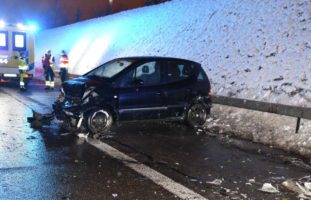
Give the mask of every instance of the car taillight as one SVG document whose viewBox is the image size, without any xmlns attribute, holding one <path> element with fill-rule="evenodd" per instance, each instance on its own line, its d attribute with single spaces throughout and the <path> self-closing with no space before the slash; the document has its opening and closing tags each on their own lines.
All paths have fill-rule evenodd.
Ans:
<svg viewBox="0 0 311 200">
<path fill-rule="evenodd" d="M 208 97 L 211 98 L 212 96 L 211 87 L 208 92 Z"/>
</svg>

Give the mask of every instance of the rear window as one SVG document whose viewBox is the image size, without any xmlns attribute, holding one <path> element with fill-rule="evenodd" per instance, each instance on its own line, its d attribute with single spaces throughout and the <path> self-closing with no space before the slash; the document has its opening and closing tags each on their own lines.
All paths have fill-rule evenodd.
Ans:
<svg viewBox="0 0 311 200">
<path fill-rule="evenodd" d="M 26 49 L 26 33 L 24 33 L 14 32 L 13 35 L 13 49 L 16 51 L 25 51 Z"/>
<path fill-rule="evenodd" d="M 199 81 L 208 81 L 208 78 L 205 72 L 202 68 L 202 67 L 199 66 L 199 71 L 197 79 Z"/>
<path fill-rule="evenodd" d="M 8 50 L 8 32 L 4 31 L 0 31 L 0 50 Z"/>
<path fill-rule="evenodd" d="M 172 61 L 174 62 L 168 62 L 167 64 L 165 76 L 165 79 L 167 83 L 170 83 L 182 81 L 194 76 L 194 65 L 190 63 L 182 62 L 178 62 Z"/>
</svg>

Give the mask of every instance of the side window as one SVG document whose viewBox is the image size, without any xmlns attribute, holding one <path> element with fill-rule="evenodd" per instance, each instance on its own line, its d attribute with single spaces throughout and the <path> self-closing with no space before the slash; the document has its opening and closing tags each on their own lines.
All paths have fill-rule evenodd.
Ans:
<svg viewBox="0 0 311 200">
<path fill-rule="evenodd" d="M 137 86 L 137 84 L 141 85 L 142 86 L 148 86 L 157 85 L 161 83 L 160 63 L 159 63 L 155 61 L 151 62 L 148 62 L 141 65 L 132 70 L 123 76 L 120 86 L 123 87 L 130 87 Z"/>
<path fill-rule="evenodd" d="M 8 32 L 4 31 L 0 31 L 0 50 L 8 50 Z"/>
<path fill-rule="evenodd" d="M 168 62 L 167 68 L 166 68 L 167 70 L 165 74 L 165 78 L 167 83 L 170 83 L 182 81 L 188 79 L 194 75 L 194 67 L 191 63 L 175 62 Z"/>
<path fill-rule="evenodd" d="M 14 32 L 13 35 L 13 50 L 18 51 L 25 51 L 26 49 L 26 33 L 24 33 Z"/>
</svg>

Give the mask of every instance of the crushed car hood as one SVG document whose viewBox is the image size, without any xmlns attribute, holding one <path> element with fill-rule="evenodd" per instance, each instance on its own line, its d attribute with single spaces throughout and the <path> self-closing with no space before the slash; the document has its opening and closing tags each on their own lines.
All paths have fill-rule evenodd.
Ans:
<svg viewBox="0 0 311 200">
<path fill-rule="evenodd" d="M 82 98 L 84 93 L 88 88 L 92 87 L 96 87 L 100 86 L 104 84 L 108 84 L 108 82 L 106 81 L 101 80 L 93 78 L 83 77 L 79 77 L 65 82 L 63 83 L 63 87 L 66 97 L 69 98 L 81 99 Z"/>
</svg>

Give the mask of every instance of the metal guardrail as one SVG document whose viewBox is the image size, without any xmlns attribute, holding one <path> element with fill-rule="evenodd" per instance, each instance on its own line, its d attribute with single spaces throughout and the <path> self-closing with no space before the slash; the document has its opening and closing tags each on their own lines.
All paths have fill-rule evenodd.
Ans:
<svg viewBox="0 0 311 200">
<path fill-rule="evenodd" d="M 264 112 L 293 117 L 297 118 L 296 131 L 297 134 L 299 130 L 301 118 L 311 120 L 311 108 L 309 107 L 301 107 L 288 105 L 273 103 L 264 102 L 252 100 L 236 98 L 221 96 L 213 96 L 212 99 L 213 103 L 223 105 L 252 110 Z"/>
</svg>

